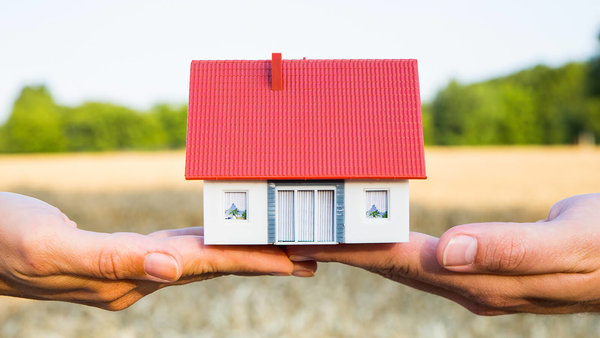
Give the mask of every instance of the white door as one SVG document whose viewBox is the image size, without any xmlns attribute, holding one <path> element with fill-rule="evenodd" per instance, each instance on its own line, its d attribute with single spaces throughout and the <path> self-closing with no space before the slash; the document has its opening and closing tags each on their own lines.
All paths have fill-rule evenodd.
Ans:
<svg viewBox="0 0 600 338">
<path fill-rule="evenodd" d="M 277 187 L 276 210 L 277 215 L 276 220 L 277 243 L 332 243 L 335 241 L 334 232 L 335 223 L 334 219 L 335 191 L 335 187 L 313 187 L 309 186 L 289 187 Z"/>
</svg>

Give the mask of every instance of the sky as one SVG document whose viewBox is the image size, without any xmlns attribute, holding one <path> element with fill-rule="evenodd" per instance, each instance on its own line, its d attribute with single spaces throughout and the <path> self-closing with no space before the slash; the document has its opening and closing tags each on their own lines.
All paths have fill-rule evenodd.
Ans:
<svg viewBox="0 0 600 338">
<path fill-rule="evenodd" d="M 428 101 L 452 79 L 468 83 L 503 75 L 541 63 L 555 67 L 571 61 L 584 61 L 600 51 L 596 38 L 600 30 L 600 0 L 440 1 L 327 0 L 311 1 L 156 1 L 84 1 L 14 1 L 0 0 L 0 123 L 6 119 L 19 92 L 26 85 L 46 84 L 59 105 L 75 105 L 92 100 L 108 101 L 144 110 L 160 102 L 187 103 L 190 60 L 199 59 L 270 59 L 271 52 L 281 52 L 284 59 L 414 58 L 418 60 L 422 100 Z"/>
</svg>

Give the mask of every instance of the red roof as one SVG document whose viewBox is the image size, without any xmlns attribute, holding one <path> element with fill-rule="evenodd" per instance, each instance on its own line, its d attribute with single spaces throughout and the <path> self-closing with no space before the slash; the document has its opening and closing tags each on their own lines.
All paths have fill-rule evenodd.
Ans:
<svg viewBox="0 0 600 338">
<path fill-rule="evenodd" d="M 349 179 L 353 178 L 394 179 L 426 178 L 417 65 L 417 60 L 281 60 L 282 90 L 271 90 L 271 60 L 254 61 L 192 61 L 191 67 L 186 156 L 186 179 Z"/>
</svg>

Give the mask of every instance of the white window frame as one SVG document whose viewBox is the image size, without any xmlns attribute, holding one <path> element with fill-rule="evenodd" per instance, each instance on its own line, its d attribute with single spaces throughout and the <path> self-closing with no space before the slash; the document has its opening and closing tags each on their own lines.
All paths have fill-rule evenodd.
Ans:
<svg viewBox="0 0 600 338">
<path fill-rule="evenodd" d="M 275 200 L 277 201 L 278 192 L 281 190 L 294 190 L 294 241 L 279 241 L 278 225 L 277 222 L 279 218 L 279 206 L 276 201 L 275 220 L 275 244 L 284 245 L 292 245 L 337 244 L 336 237 L 336 229 L 337 225 L 336 218 L 336 212 L 335 212 L 337 203 L 336 190 L 336 186 L 320 186 L 306 185 L 292 186 L 283 185 L 279 186 L 276 186 L 275 192 L 276 196 Z M 323 242 L 318 242 L 314 240 L 316 237 L 316 232 L 314 228 L 315 222 L 313 221 L 313 241 L 298 241 L 299 235 L 299 227 L 296 225 L 299 224 L 299 213 L 297 212 L 298 191 L 313 191 L 314 195 L 313 204 L 313 219 L 316 208 L 316 201 L 317 191 L 326 190 L 333 191 L 333 203 L 332 228 L 333 234 L 332 232 L 333 241 Z"/>
<path fill-rule="evenodd" d="M 390 218 L 391 212 L 390 213 L 391 206 L 390 208 L 391 202 L 391 192 L 389 188 L 379 188 L 373 187 L 375 188 L 368 187 L 370 188 L 364 188 L 363 191 L 363 201 L 362 205 L 366 207 L 367 197 L 367 192 L 378 191 L 386 191 L 387 193 L 387 207 L 388 217 L 386 218 L 374 218 L 364 217 L 367 221 L 367 222 L 374 223 L 390 222 L 391 216 Z"/>
<path fill-rule="evenodd" d="M 246 195 L 246 219 L 222 219 L 227 223 L 248 223 L 251 216 L 251 214 L 248 209 L 249 209 L 249 203 L 250 195 L 248 190 L 227 189 L 222 191 L 222 196 L 220 205 L 224 206 L 225 204 L 225 197 L 226 193 L 245 193 Z"/>
</svg>

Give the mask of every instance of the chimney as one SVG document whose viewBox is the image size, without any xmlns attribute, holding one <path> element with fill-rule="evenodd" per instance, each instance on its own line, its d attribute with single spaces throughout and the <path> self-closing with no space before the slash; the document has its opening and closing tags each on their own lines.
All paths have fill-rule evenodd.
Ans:
<svg viewBox="0 0 600 338">
<path fill-rule="evenodd" d="M 271 89 L 275 91 L 281 90 L 283 89 L 282 68 L 282 53 L 272 53 L 272 57 L 271 80 Z"/>
</svg>

